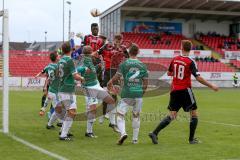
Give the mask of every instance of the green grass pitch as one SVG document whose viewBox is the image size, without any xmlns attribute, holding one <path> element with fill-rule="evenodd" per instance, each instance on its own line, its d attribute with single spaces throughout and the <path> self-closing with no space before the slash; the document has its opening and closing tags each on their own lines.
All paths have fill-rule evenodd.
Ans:
<svg viewBox="0 0 240 160">
<path fill-rule="evenodd" d="M 207 89 L 194 89 L 196 99 L 197 99 L 199 111 L 199 124 L 197 129 L 196 136 L 204 143 L 196 145 L 189 145 L 187 142 L 189 130 L 188 114 L 181 111 L 178 120 L 173 123 L 159 134 L 159 145 L 153 145 L 147 135 L 159 122 L 161 115 L 168 113 L 166 107 L 168 103 L 169 95 L 167 94 L 162 96 L 154 97 L 144 98 L 144 103 L 139 140 L 139 144 L 135 145 L 131 144 L 132 129 L 130 120 L 127 121 L 127 130 L 129 137 L 122 146 L 117 146 L 116 142 L 119 136 L 108 127 L 108 122 L 106 121 L 101 125 L 96 122 L 94 127 L 95 133 L 98 137 L 97 139 L 89 139 L 84 137 L 86 126 L 86 122 L 74 122 L 71 132 L 75 135 L 74 141 L 68 142 L 62 142 L 58 140 L 58 128 L 49 131 L 45 129 L 46 121 L 46 117 L 38 117 L 41 93 L 40 91 L 10 91 L 10 132 L 15 135 L 40 147 L 72 160 L 137 160 L 143 160 L 147 159 L 152 160 L 183 160 L 187 159 L 196 160 L 235 160 L 240 159 L 240 94 L 239 89 L 223 89 L 219 92 L 215 93 Z M 5 135 L 0 132 L 0 159 L 9 160 L 49 160 L 53 158 L 31 149 Z M 84 111 L 84 99 L 79 96 L 78 101 L 79 110 Z M 0 97 L 0 104 L 2 104 L 2 97 Z M 0 128 L 3 126 L 0 123 Z"/>
</svg>

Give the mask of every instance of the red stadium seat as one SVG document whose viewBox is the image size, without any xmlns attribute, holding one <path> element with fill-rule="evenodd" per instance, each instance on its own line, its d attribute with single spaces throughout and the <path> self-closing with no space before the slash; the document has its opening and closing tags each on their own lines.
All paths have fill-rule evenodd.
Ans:
<svg viewBox="0 0 240 160">
<path fill-rule="evenodd" d="M 48 56 L 46 56 L 46 53 L 38 52 L 31 52 L 31 53 L 24 51 L 10 51 L 10 56 L 9 61 L 10 59 L 9 66 L 11 76 L 33 76 L 40 72 L 46 65 L 50 62 Z"/>
</svg>

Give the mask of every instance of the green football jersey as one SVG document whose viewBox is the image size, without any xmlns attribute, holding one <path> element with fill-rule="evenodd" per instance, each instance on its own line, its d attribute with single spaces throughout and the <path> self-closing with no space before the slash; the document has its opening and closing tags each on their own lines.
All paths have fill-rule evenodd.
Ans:
<svg viewBox="0 0 240 160">
<path fill-rule="evenodd" d="M 96 69 L 92 61 L 92 58 L 88 56 L 83 56 L 82 63 L 82 65 L 81 66 L 77 68 L 77 72 L 81 74 L 82 77 L 84 77 L 85 81 L 83 84 L 85 87 L 92 86 L 96 85 L 98 83 Z M 90 72 L 88 73 L 87 74 L 86 69 L 90 69 Z"/>
<path fill-rule="evenodd" d="M 148 77 L 148 72 L 145 64 L 144 64 L 140 61 L 136 59 L 127 59 L 126 61 L 122 63 L 119 67 L 118 73 L 119 73 L 123 76 L 124 82 L 123 88 L 121 94 L 121 98 L 139 98 L 143 97 L 143 79 Z"/>
<path fill-rule="evenodd" d="M 238 79 L 237 75 L 234 75 L 233 78 L 234 81 L 237 81 Z"/>
<path fill-rule="evenodd" d="M 44 68 L 45 73 L 49 74 L 48 75 L 49 81 L 49 91 L 53 93 L 57 93 L 58 92 L 59 82 L 59 77 L 56 75 L 57 67 L 58 69 L 57 64 L 53 63 L 50 63 L 49 65 Z"/>
<path fill-rule="evenodd" d="M 73 74 L 77 72 L 76 71 L 75 68 L 74 63 L 70 56 L 68 56 L 64 55 L 60 60 L 58 63 L 58 73 L 60 80 L 59 88 L 59 92 L 70 93 L 76 92 L 75 91 L 75 83 Z"/>
</svg>

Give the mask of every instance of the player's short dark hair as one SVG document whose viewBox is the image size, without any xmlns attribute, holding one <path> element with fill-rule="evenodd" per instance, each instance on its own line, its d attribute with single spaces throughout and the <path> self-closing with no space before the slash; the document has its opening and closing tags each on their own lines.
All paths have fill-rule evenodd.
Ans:
<svg viewBox="0 0 240 160">
<path fill-rule="evenodd" d="M 92 50 L 93 51 L 91 46 L 84 46 L 82 52 L 84 55 L 88 55 L 92 54 Z"/>
<path fill-rule="evenodd" d="M 98 23 L 92 23 L 91 26 L 91 28 L 96 27 L 98 27 Z"/>
<path fill-rule="evenodd" d="M 54 51 L 50 53 L 49 57 L 52 62 L 55 62 L 57 58 L 58 55 L 56 51 Z"/>
<path fill-rule="evenodd" d="M 136 56 L 139 52 L 139 46 L 136 44 L 134 43 L 130 46 L 129 51 L 129 55 Z"/>
<path fill-rule="evenodd" d="M 188 40 L 183 40 L 182 43 L 182 50 L 186 52 L 190 52 L 192 48 L 192 42 Z"/>
<path fill-rule="evenodd" d="M 66 42 L 62 44 L 62 50 L 63 54 L 66 54 L 70 52 L 71 50 L 71 46 L 69 42 Z"/>
</svg>

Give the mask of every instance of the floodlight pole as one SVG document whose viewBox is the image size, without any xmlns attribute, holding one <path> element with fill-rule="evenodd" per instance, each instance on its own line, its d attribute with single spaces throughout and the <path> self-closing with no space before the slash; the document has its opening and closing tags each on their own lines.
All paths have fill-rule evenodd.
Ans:
<svg viewBox="0 0 240 160">
<path fill-rule="evenodd" d="M 67 1 L 67 3 L 69 6 L 69 18 L 68 31 L 68 40 L 72 39 L 71 38 L 71 1 Z"/>
<path fill-rule="evenodd" d="M 45 36 L 45 53 L 47 50 L 47 31 L 44 32 Z"/>
<path fill-rule="evenodd" d="M 63 38 L 62 42 L 63 40 L 63 44 L 65 40 L 63 39 L 65 39 L 64 36 L 65 29 L 64 26 L 65 28 L 64 22 L 65 24 L 65 0 L 63 0 L 63 34 L 62 32 L 63 36 L 62 34 Z"/>
<path fill-rule="evenodd" d="M 9 19 L 8 10 L 4 10 L 3 13 L 3 133 L 7 134 L 8 132 L 9 134 L 9 83 L 8 85 L 9 77 L 8 79 L 9 75 L 9 36 L 8 38 L 9 32 Z"/>
</svg>

